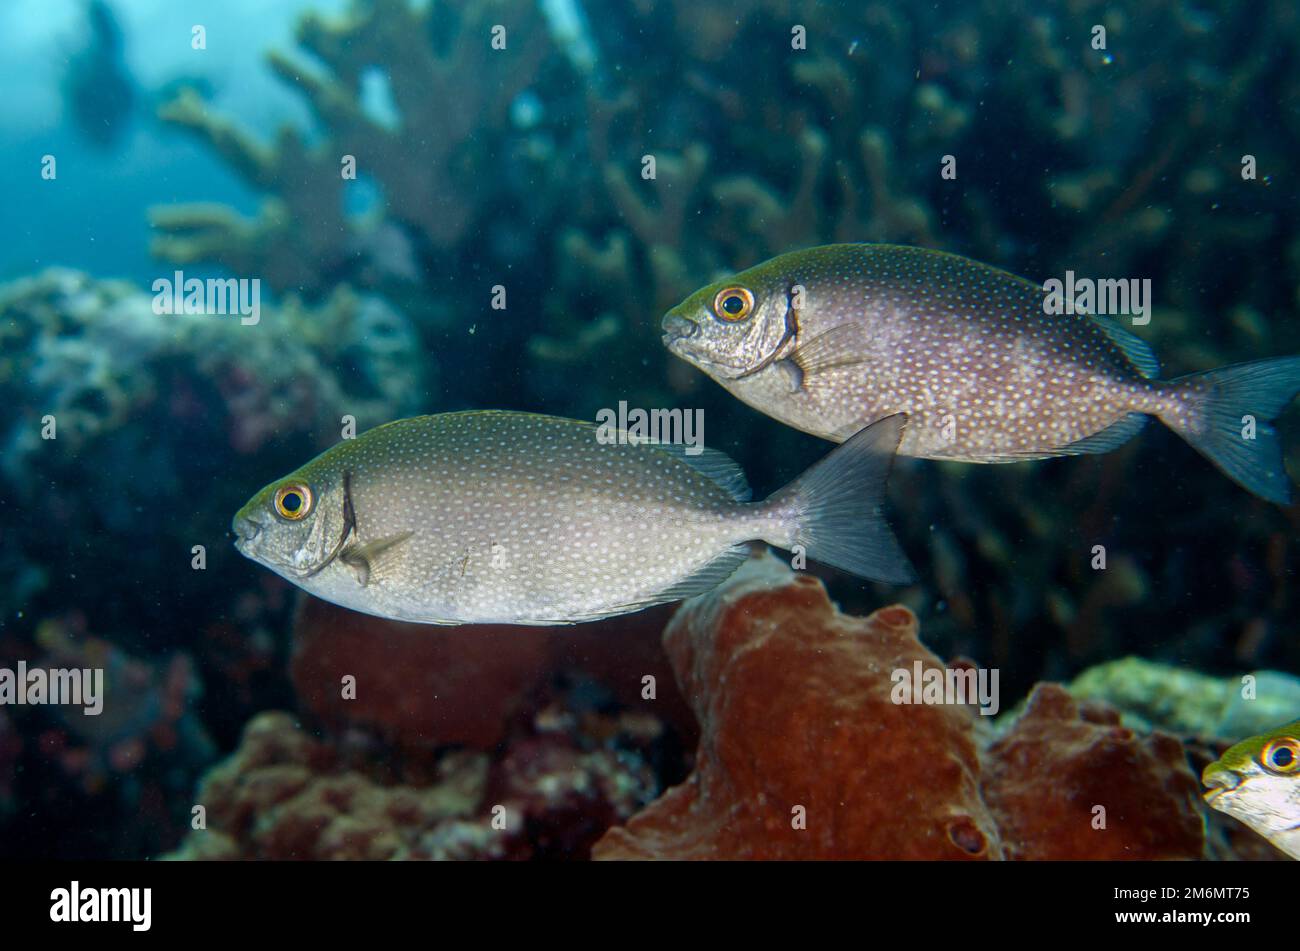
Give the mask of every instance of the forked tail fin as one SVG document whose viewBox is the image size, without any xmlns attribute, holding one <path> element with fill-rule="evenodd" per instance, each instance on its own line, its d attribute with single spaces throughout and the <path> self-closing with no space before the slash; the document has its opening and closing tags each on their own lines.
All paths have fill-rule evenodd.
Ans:
<svg viewBox="0 0 1300 951">
<path fill-rule="evenodd" d="M 1284 467 L 1280 442 L 1272 422 L 1300 390 L 1300 357 L 1283 357 L 1230 366 L 1177 378 L 1169 384 L 1193 386 L 1202 393 L 1201 415 L 1204 425 L 1198 433 L 1172 419 L 1165 419 L 1166 423 L 1237 483 L 1263 499 L 1282 505 L 1290 504 L 1291 484 Z"/>
<path fill-rule="evenodd" d="M 809 558 L 865 578 L 895 584 L 908 584 L 916 577 L 881 512 L 885 486 L 907 417 L 899 414 L 882 419 L 855 434 L 767 501 L 788 508 L 794 519 L 794 544 L 802 546 Z"/>
</svg>

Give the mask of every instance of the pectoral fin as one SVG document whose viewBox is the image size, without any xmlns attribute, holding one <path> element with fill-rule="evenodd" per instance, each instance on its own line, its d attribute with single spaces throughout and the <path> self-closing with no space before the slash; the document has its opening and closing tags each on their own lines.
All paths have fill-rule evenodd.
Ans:
<svg viewBox="0 0 1300 951">
<path fill-rule="evenodd" d="M 817 375 L 834 368 L 850 366 L 864 362 L 860 356 L 861 348 L 859 342 L 860 328 L 851 323 L 845 323 L 837 326 L 799 343 L 786 359 L 798 370 L 798 384 L 807 387 Z"/>
<path fill-rule="evenodd" d="M 339 555 L 339 559 L 353 571 L 362 586 L 367 586 L 374 580 L 383 576 L 384 568 L 392 564 L 395 556 L 400 552 L 400 546 L 414 534 L 409 531 L 397 535 L 363 544 L 353 544 L 344 549 Z"/>
</svg>

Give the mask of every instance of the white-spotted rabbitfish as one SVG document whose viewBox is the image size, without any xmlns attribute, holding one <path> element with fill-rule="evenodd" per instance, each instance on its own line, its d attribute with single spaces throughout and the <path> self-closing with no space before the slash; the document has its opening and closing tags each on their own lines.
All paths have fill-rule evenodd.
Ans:
<svg viewBox="0 0 1300 951">
<path fill-rule="evenodd" d="M 1279 729 L 1241 741 L 1227 750 L 1222 757 L 1203 771 L 1202 782 L 1208 789 L 1204 797 L 1209 805 L 1239 820 L 1263 836 L 1292 858 L 1300 859 L 1300 720 Z"/>
<path fill-rule="evenodd" d="M 389 423 L 338 445 L 257 493 L 232 520 L 239 551 L 324 600 L 380 617 L 436 624 L 472 623 L 563 624 L 602 618 L 692 596 L 718 585 L 745 559 L 751 539 L 786 548 L 802 547 L 808 557 L 867 578 L 896 583 L 911 581 L 911 571 L 878 510 L 904 421 L 900 416 L 884 420 L 850 440 L 767 500 L 753 504 L 740 467 L 716 450 L 689 455 L 681 447 L 634 440 L 601 442 L 595 424 L 515 412 L 477 411 L 418 417 Z"/>
<path fill-rule="evenodd" d="M 741 400 L 792 427 L 839 442 L 875 421 L 900 412 L 909 416 L 899 453 L 928 458 L 990 463 L 1109 451 L 1131 438 L 1150 415 L 1158 417 L 1243 487 L 1272 502 L 1288 503 L 1291 489 L 1272 421 L 1300 390 L 1300 356 L 1263 360 L 1161 381 L 1154 355 L 1143 341 L 1109 317 L 1047 312 L 1045 288 L 995 268 L 951 254 L 901 246 L 852 244 L 814 248 L 784 255 L 697 291 L 664 317 L 665 343 L 673 353 L 697 366 Z"/>
</svg>

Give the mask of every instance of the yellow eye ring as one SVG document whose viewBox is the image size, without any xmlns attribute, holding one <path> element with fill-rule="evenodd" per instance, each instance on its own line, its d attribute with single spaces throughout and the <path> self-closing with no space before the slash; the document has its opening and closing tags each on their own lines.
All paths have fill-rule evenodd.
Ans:
<svg viewBox="0 0 1300 951">
<path fill-rule="evenodd" d="M 275 494 L 274 501 L 275 510 L 278 515 L 286 520 L 293 521 L 301 520 L 312 510 L 313 498 L 310 487 L 303 483 L 289 483 L 278 488 Z"/>
<path fill-rule="evenodd" d="M 1265 746 L 1260 755 L 1260 761 L 1265 768 L 1273 773 L 1286 775 L 1300 772 L 1300 740 L 1290 737 L 1282 737 L 1272 741 Z"/>
<path fill-rule="evenodd" d="M 741 286 L 730 286 L 719 291 L 714 300 L 713 311 L 719 319 L 729 322 L 739 322 L 749 316 L 754 306 L 754 297 L 750 290 Z"/>
</svg>

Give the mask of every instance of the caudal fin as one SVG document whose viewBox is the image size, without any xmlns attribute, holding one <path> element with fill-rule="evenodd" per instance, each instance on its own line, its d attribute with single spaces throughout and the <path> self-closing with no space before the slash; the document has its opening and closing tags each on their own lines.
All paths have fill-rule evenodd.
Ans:
<svg viewBox="0 0 1300 951">
<path fill-rule="evenodd" d="M 899 414 L 880 420 L 851 437 L 768 501 L 789 511 L 795 524 L 793 544 L 802 546 L 809 558 L 865 578 L 895 584 L 908 584 L 916 579 L 906 557 L 880 512 L 886 483 L 907 417 Z"/>
<path fill-rule="evenodd" d="M 1281 446 L 1272 421 L 1300 391 L 1300 357 L 1284 357 L 1236 365 L 1174 379 L 1170 385 L 1184 384 L 1197 388 L 1203 395 L 1202 409 L 1204 424 L 1200 432 L 1192 432 L 1171 419 L 1165 421 L 1234 481 L 1263 499 L 1283 505 L 1291 501 L 1291 484 L 1284 467 Z"/>
</svg>

